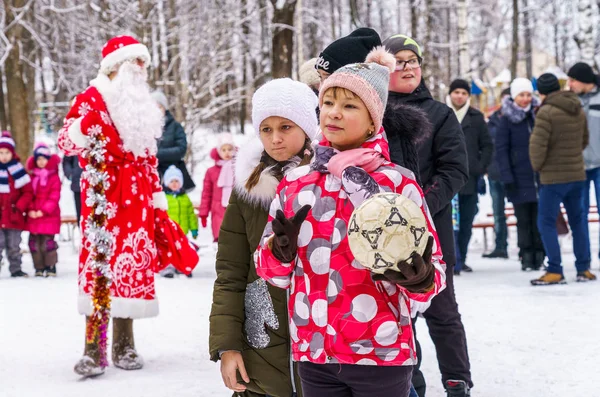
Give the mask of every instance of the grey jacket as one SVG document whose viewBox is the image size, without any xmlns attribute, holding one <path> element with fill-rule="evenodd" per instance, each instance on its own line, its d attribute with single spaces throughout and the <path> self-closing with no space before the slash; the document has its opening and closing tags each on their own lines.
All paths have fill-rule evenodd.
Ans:
<svg viewBox="0 0 600 397">
<path fill-rule="evenodd" d="M 600 91 L 597 86 L 594 90 L 586 94 L 579 95 L 579 97 L 582 102 L 588 123 L 589 135 L 589 143 L 583 153 L 586 171 L 600 167 Z"/>
</svg>

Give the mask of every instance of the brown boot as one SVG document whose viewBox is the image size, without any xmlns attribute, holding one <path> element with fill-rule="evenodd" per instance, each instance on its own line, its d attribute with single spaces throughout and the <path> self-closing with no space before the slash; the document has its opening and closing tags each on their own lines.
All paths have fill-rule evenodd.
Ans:
<svg viewBox="0 0 600 397">
<path fill-rule="evenodd" d="M 135 349 L 133 331 L 133 319 L 113 318 L 113 333 L 112 356 L 113 364 L 117 367 L 126 370 L 135 370 L 143 368 L 143 360 L 141 356 L 139 356 Z"/>
<path fill-rule="evenodd" d="M 98 343 L 98 338 L 91 343 L 87 343 L 87 334 L 83 357 L 75 364 L 74 371 L 79 375 L 85 377 L 95 377 L 104 374 L 105 369 L 99 365 L 99 359 L 100 355 Z M 86 317 L 86 333 L 87 331 L 87 327 L 88 317 Z"/>
</svg>

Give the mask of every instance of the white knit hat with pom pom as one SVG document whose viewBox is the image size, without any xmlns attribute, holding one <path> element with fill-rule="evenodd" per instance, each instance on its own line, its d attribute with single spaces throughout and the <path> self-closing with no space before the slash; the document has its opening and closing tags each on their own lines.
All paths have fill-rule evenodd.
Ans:
<svg viewBox="0 0 600 397">
<path fill-rule="evenodd" d="M 373 49 L 367 56 L 365 63 L 359 63 L 346 65 L 338 69 L 321 84 L 319 96 L 319 106 L 323 106 L 323 97 L 329 88 L 338 87 L 344 88 L 350 90 L 360 98 L 368 109 L 375 127 L 375 132 L 378 132 L 381 126 L 388 96 L 388 90 L 390 75 L 395 69 L 396 61 L 393 55 L 386 51 L 382 45 Z"/>
</svg>

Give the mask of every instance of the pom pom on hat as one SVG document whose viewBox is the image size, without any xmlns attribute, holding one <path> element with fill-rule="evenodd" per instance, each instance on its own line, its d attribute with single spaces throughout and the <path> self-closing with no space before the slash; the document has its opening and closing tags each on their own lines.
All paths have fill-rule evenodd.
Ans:
<svg viewBox="0 0 600 397">
<path fill-rule="evenodd" d="M 298 125 L 311 140 L 314 140 L 318 131 L 318 122 L 316 112 L 318 101 L 317 97 L 310 87 L 303 83 L 286 78 L 279 78 L 268 82 L 259 88 L 254 94 L 252 100 L 252 122 L 257 135 L 260 133 L 260 126 L 263 121 L 269 117 L 276 116 L 288 119 Z"/>
<path fill-rule="evenodd" d="M 311 87 L 319 85 L 320 81 L 320 77 L 316 67 L 317 58 L 312 58 L 301 65 L 299 69 L 299 81 Z"/>
<path fill-rule="evenodd" d="M 376 63 L 383 66 L 387 67 L 390 73 L 394 73 L 396 65 L 396 61 L 395 57 L 391 53 L 386 50 L 384 46 L 378 46 L 373 49 L 367 56 L 365 62 L 368 63 Z"/>
</svg>

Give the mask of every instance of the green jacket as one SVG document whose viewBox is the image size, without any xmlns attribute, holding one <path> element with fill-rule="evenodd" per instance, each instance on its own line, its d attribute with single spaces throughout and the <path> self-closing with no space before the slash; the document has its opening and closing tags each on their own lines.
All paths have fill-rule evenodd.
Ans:
<svg viewBox="0 0 600 397">
<path fill-rule="evenodd" d="M 181 228 L 186 235 L 190 231 L 198 231 L 198 219 L 194 211 L 193 205 L 187 194 L 185 192 L 175 193 L 164 187 L 163 188 L 167 197 L 168 207 L 168 211 L 169 218 L 176 222 Z"/>
<path fill-rule="evenodd" d="M 534 171 L 539 172 L 541 184 L 554 184 L 567 183 L 586 180 L 583 151 L 588 145 L 589 135 L 586 117 L 579 98 L 575 93 L 567 91 L 557 91 L 548 95 L 537 112 L 535 123 L 530 139 L 529 151 L 531 164 Z"/>
<path fill-rule="evenodd" d="M 260 160 L 262 146 L 257 138 L 241 149 L 236 158 L 235 173 L 236 183 L 220 229 L 216 265 L 217 278 L 215 282 L 210 320 L 209 350 L 211 360 L 218 361 L 220 352 L 228 350 L 241 351 L 246 369 L 251 380 L 245 393 L 233 394 L 246 397 L 267 394 L 274 397 L 291 397 L 294 390 L 290 373 L 291 362 L 287 307 L 287 291 L 269 285 L 257 276 L 253 257 L 267 222 L 269 206 L 275 195 L 279 181 L 265 169 L 258 183 L 249 193 L 245 187 L 246 181 Z M 295 391 L 301 396 L 299 378 L 294 370 Z"/>
</svg>

